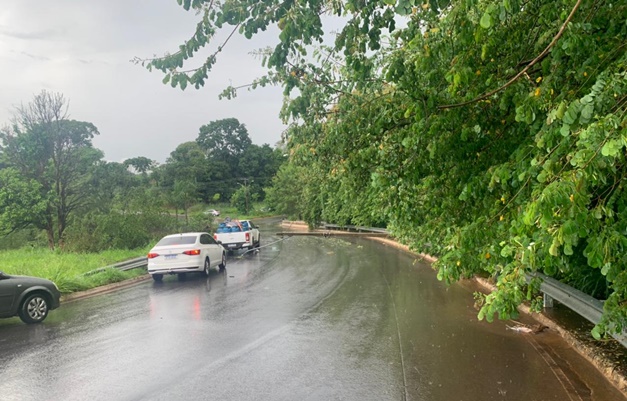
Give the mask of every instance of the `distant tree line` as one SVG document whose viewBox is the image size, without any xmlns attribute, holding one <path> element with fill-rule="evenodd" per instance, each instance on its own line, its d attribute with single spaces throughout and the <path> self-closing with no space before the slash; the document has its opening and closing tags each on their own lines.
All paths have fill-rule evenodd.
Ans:
<svg viewBox="0 0 627 401">
<path fill-rule="evenodd" d="M 231 198 L 245 212 L 254 201 L 261 201 L 265 197 L 263 188 L 268 185 L 284 159 L 283 152 L 266 144 L 259 146 L 252 143 L 245 125 L 233 118 L 215 121 L 201 127 L 196 141 L 183 143 L 176 148 L 164 164 L 160 165 L 151 159 L 141 156 L 128 159 L 121 163 L 105 161 L 103 152 L 93 146 L 92 139 L 100 133 L 92 123 L 69 119 L 67 100 L 61 94 L 42 91 L 29 103 L 16 108 L 12 122 L 0 131 L 0 248 L 45 244 L 48 248 L 76 251 L 97 251 L 109 248 L 133 248 L 145 246 L 153 239 L 169 232 L 184 229 L 210 229 L 210 221 L 204 216 L 189 216 L 188 209 L 198 203 L 230 202 Z M 183 212 L 184 220 L 179 217 L 179 212 Z"/>
</svg>

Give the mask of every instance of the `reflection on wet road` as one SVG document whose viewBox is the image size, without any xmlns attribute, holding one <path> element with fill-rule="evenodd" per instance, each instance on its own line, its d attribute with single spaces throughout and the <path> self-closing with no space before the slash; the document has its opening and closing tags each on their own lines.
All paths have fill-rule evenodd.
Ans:
<svg viewBox="0 0 627 401">
<path fill-rule="evenodd" d="M 168 275 L 162 283 L 145 282 L 120 291 L 64 304 L 41 325 L 28 326 L 15 319 L 0 321 L 0 400 L 341 400 L 576 400 L 615 401 L 625 398 L 553 332 L 525 336 L 507 329 L 504 322 L 477 322 L 470 283 L 447 287 L 436 280 L 433 270 L 405 253 L 365 240 L 349 242 L 331 238 L 296 237 L 281 241 L 272 235 L 278 228 L 264 227 L 262 250 L 229 258 L 226 273 L 213 272 L 209 278 L 189 274 L 184 281 Z"/>
</svg>

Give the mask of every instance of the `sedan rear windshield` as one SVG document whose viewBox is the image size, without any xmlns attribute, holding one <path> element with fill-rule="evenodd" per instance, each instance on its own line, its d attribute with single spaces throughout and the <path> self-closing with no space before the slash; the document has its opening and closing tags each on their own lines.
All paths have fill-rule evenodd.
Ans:
<svg viewBox="0 0 627 401">
<path fill-rule="evenodd" d="M 178 237 L 167 237 L 160 240 L 156 245 L 157 246 L 180 245 L 189 244 L 193 244 L 196 242 L 197 236 L 182 236 Z"/>
</svg>

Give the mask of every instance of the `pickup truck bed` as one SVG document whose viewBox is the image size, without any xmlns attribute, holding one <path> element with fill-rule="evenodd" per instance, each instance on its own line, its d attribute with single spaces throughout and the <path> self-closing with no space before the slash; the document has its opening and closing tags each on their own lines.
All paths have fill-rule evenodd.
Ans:
<svg viewBox="0 0 627 401">
<path fill-rule="evenodd" d="M 260 234 L 256 225 L 248 220 L 231 220 L 220 223 L 220 224 L 214 236 L 215 240 L 220 242 L 225 249 L 230 250 L 236 250 L 244 248 L 251 249 L 260 245 Z"/>
</svg>

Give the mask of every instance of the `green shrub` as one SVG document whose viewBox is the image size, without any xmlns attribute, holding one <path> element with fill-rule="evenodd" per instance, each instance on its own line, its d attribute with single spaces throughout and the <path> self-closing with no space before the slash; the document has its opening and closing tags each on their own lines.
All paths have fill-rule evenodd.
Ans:
<svg viewBox="0 0 627 401">
<path fill-rule="evenodd" d="M 74 221 L 73 225 L 67 230 L 66 243 L 66 250 L 77 252 L 97 252 L 108 249 L 131 249 L 145 247 L 151 242 L 171 232 L 176 231 L 176 219 L 166 214 L 150 213 L 124 214 L 114 212 L 106 214 L 98 213 L 90 213 Z"/>
<path fill-rule="evenodd" d="M 23 229 L 4 236 L 0 236 L 0 250 L 4 250 L 17 249 L 26 246 L 26 245 L 34 247 L 47 246 L 47 242 L 44 234 L 41 230 L 35 229 Z"/>
</svg>

